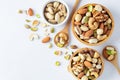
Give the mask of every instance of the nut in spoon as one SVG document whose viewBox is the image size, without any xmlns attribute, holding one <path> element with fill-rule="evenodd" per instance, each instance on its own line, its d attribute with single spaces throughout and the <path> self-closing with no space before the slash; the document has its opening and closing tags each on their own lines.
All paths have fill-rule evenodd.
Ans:
<svg viewBox="0 0 120 80">
<path fill-rule="evenodd" d="M 56 34 L 54 38 L 54 42 L 57 46 L 61 48 L 67 46 L 69 42 L 69 34 L 68 30 L 70 25 L 73 14 L 75 11 L 80 1 L 81 0 L 76 0 L 74 5 L 73 8 L 73 9 L 70 15 L 69 19 L 66 24 L 66 25 L 63 30 L 62 30 Z"/>
<path fill-rule="evenodd" d="M 110 45 L 108 46 L 106 46 L 103 50 L 102 54 L 104 58 L 108 61 L 113 64 L 119 73 L 120 75 L 120 69 L 118 63 L 118 54 L 115 48 L 116 47 L 114 47 Z"/>
</svg>

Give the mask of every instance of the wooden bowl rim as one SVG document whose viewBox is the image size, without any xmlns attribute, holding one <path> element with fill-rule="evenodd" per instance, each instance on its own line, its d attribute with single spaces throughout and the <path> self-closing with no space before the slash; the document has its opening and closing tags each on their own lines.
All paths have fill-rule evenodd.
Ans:
<svg viewBox="0 0 120 80">
<path fill-rule="evenodd" d="M 68 68 L 70 72 L 73 76 L 79 80 L 81 80 L 77 77 L 76 77 L 72 71 L 71 67 L 72 59 L 77 53 L 86 49 L 92 50 L 98 53 L 99 53 L 101 61 L 102 61 L 102 67 L 100 72 L 99 77 L 102 75 L 104 68 L 104 60 L 102 56 L 97 50 L 90 48 L 84 47 L 86 48 L 81 48 L 76 50 L 74 53 L 75 54 L 72 54 L 70 61 L 70 65 L 68 67 L 70 68 Z"/>
<path fill-rule="evenodd" d="M 83 6 L 82 6 L 77 10 L 76 11 L 73 16 L 72 19 L 72 32 L 75 38 L 77 38 L 81 43 L 91 46 L 97 46 L 107 41 L 111 36 L 114 30 L 114 19 L 111 13 L 107 8 L 100 4 L 94 3 L 91 3 L 87 4 Z M 112 28 L 109 35 L 108 34 L 107 38 L 95 44 L 91 44 L 87 42 L 84 41 L 78 37 L 74 30 L 74 20 L 76 13 L 77 15 L 78 10 L 88 6 L 90 5 L 94 5 L 93 6 L 97 5 L 101 5 L 103 8 L 104 9 L 106 10 L 110 17 L 112 21 Z"/>
</svg>

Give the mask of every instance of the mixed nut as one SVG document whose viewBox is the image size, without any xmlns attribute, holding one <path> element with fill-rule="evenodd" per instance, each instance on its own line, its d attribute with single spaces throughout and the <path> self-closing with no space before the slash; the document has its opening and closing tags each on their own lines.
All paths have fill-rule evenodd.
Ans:
<svg viewBox="0 0 120 80">
<path fill-rule="evenodd" d="M 99 77 L 103 69 L 103 62 L 98 52 L 92 49 L 88 48 L 83 48 L 78 50 L 73 54 L 72 58 L 71 56 L 70 66 L 71 72 L 72 72 L 74 76 L 78 78 L 78 80 L 93 80 Z"/>
<path fill-rule="evenodd" d="M 78 38 L 79 39 L 84 42 L 87 43 L 92 44 L 96 44 L 103 41 L 110 36 L 111 31 L 113 27 L 113 21 L 109 12 L 106 8 L 98 4 L 90 4 L 86 5 L 79 9 L 75 14 L 73 18 L 74 19 L 73 22 L 73 31 Z"/>
<path fill-rule="evenodd" d="M 112 46 L 106 46 L 103 50 L 103 54 L 104 58 L 105 58 L 109 61 L 111 61 L 115 59 L 115 56 L 117 52 L 115 48 Z"/>
<path fill-rule="evenodd" d="M 67 9 L 65 5 L 60 2 L 56 1 L 52 2 L 51 2 L 47 4 L 44 10 L 44 15 L 47 21 L 52 24 L 58 24 L 64 21 L 67 15 Z"/>
<path fill-rule="evenodd" d="M 54 40 L 56 45 L 61 48 L 65 46 L 68 42 L 68 35 L 66 33 L 62 32 L 60 33 L 57 34 L 59 35 L 56 35 Z"/>
</svg>

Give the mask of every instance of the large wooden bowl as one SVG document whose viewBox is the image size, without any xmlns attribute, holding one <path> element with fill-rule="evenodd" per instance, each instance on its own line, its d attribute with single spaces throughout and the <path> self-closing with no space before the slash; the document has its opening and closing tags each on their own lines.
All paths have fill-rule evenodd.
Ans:
<svg viewBox="0 0 120 80">
<path fill-rule="evenodd" d="M 73 34 L 75 37 L 76 38 L 81 42 L 84 44 L 88 45 L 89 46 L 96 46 L 101 44 L 107 41 L 110 37 L 111 36 L 114 29 L 114 21 L 113 17 L 111 13 L 107 8 L 100 4 L 92 3 L 91 4 L 87 4 L 79 8 L 74 14 L 72 20 L 72 30 Z M 75 31 L 74 30 L 75 25 L 74 27 L 74 21 L 75 15 L 76 15 L 78 10 L 89 6 L 89 5 L 93 5 L 93 6 L 97 5 L 101 5 L 103 9 L 105 9 L 109 15 L 112 21 L 112 28 L 109 34 L 106 39 L 103 40 L 97 43 L 93 44 L 91 44 L 79 38 Z"/>
<path fill-rule="evenodd" d="M 98 53 L 96 50 L 89 48 L 81 48 L 77 50 L 72 54 L 70 61 L 70 63 L 68 67 L 68 71 L 78 80 L 80 80 L 72 71 L 72 65 L 73 59 L 72 61 L 73 58 L 77 53 L 87 49 L 90 50 L 92 50 Z M 104 61 L 101 55 L 99 53 L 100 57 L 100 58 L 102 62 L 102 67 L 100 72 L 99 75 L 100 77 L 102 73 L 103 73 L 104 67 Z M 96 80 L 95 78 L 94 80 Z"/>
</svg>

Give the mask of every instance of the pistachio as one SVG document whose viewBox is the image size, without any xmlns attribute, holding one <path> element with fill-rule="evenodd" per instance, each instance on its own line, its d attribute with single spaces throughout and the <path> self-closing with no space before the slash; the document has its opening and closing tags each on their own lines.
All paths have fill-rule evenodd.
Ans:
<svg viewBox="0 0 120 80">
<path fill-rule="evenodd" d="M 30 25 L 26 24 L 24 25 L 26 29 L 30 29 L 32 27 Z"/>
<path fill-rule="evenodd" d="M 55 16 L 49 13 L 45 13 L 45 17 L 48 19 L 53 19 L 54 17 Z"/>
<path fill-rule="evenodd" d="M 32 26 L 36 27 L 37 26 L 41 23 L 37 20 L 34 20 L 32 24 Z"/>
<path fill-rule="evenodd" d="M 80 56 L 75 56 L 74 58 L 73 56 L 73 61 L 78 62 L 76 61 L 80 61 Z"/>
<path fill-rule="evenodd" d="M 39 39 L 39 35 L 37 34 L 32 33 L 29 37 L 29 40 L 32 41 L 36 39 L 37 41 Z"/>
<path fill-rule="evenodd" d="M 59 13 L 56 13 L 55 16 L 55 21 L 57 21 L 57 23 L 60 23 L 60 19 L 61 21 Z"/>
<path fill-rule="evenodd" d="M 30 27 L 31 31 L 38 31 L 38 28 L 36 27 L 31 27 L 31 29 Z"/>
<path fill-rule="evenodd" d="M 58 61 L 56 61 L 55 64 L 56 66 L 60 66 L 62 64 Z"/>
<path fill-rule="evenodd" d="M 58 56 L 62 55 L 62 51 L 58 50 L 57 50 L 53 53 Z"/>
<path fill-rule="evenodd" d="M 50 14 L 54 14 L 52 7 L 48 7 L 48 9 L 47 9 Z"/>
<path fill-rule="evenodd" d="M 56 1 L 53 3 L 53 5 L 56 9 L 58 7 L 60 3 Z"/>
</svg>

